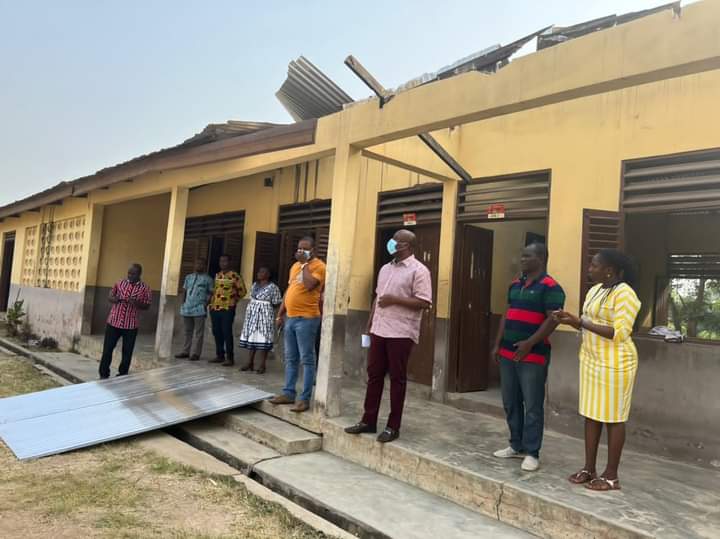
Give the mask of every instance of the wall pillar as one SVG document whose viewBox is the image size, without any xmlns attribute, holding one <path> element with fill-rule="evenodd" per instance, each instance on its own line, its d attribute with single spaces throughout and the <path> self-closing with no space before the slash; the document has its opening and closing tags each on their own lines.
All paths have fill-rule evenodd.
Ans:
<svg viewBox="0 0 720 539">
<path fill-rule="evenodd" d="M 155 351 L 158 358 L 165 359 L 171 357 L 175 317 L 180 305 L 180 300 L 178 294 L 182 254 L 189 193 L 188 189 L 175 186 L 171 191 L 171 195 L 163 263 L 163 269 L 159 302 L 159 312 L 156 332 Z"/>
<path fill-rule="evenodd" d="M 361 155 L 360 150 L 342 143 L 336 150 L 333 175 L 331 217 L 320 353 L 315 396 L 315 412 L 324 414 L 328 417 L 337 417 L 341 411 L 341 391 L 343 372 L 343 357 L 345 345 L 345 328 L 349 302 L 352 257 L 358 214 L 358 203 L 360 192 L 360 171 Z"/>
<path fill-rule="evenodd" d="M 83 336 L 91 334 L 93 314 L 94 313 L 98 271 L 102 234 L 104 212 L 105 206 L 97 204 L 90 204 L 90 211 L 86 214 L 85 235 L 83 246 L 84 262 L 81 272 L 80 283 L 84 283 L 82 317 L 80 332 Z"/>
<path fill-rule="evenodd" d="M 453 264 L 455 245 L 458 181 L 445 181 L 443 187 L 443 196 L 440 238 L 440 248 L 438 264 L 438 283 L 437 287 L 435 333 L 433 373 L 431 389 L 431 399 L 440 402 L 444 401 L 447 390 L 447 382 L 450 356 L 450 318 Z"/>
</svg>

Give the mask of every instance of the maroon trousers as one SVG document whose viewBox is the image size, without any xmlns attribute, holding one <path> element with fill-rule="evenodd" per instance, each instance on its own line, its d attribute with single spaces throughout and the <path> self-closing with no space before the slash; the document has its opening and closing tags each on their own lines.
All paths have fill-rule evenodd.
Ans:
<svg viewBox="0 0 720 539">
<path fill-rule="evenodd" d="M 386 338 L 371 334 L 371 343 L 369 351 L 367 370 L 368 376 L 368 382 L 364 406 L 364 415 L 361 422 L 376 427 L 384 385 L 385 376 L 389 373 L 390 379 L 391 412 L 386 426 L 395 430 L 400 429 L 406 391 L 407 379 L 407 364 L 414 342 L 408 338 Z"/>
</svg>

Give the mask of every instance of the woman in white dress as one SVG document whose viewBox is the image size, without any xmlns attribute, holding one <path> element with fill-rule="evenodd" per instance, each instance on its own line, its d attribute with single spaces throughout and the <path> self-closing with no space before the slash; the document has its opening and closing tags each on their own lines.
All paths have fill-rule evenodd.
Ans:
<svg viewBox="0 0 720 539">
<path fill-rule="evenodd" d="M 258 350 L 262 353 L 260 365 L 256 372 L 261 375 L 265 372 L 268 353 L 273 347 L 275 331 L 275 309 L 282 301 L 282 295 L 277 285 L 270 280 L 271 275 L 268 268 L 263 267 L 258 270 L 256 280 L 251 287 L 250 300 L 246 312 L 245 320 L 239 341 L 239 346 L 250 351 L 249 362 L 239 370 L 244 371 L 253 371 L 255 355 Z"/>
</svg>

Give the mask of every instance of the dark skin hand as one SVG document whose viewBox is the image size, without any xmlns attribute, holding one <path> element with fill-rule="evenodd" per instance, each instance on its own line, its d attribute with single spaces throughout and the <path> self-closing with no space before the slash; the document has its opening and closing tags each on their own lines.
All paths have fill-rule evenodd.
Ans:
<svg viewBox="0 0 720 539">
<path fill-rule="evenodd" d="M 367 332 L 369 334 L 376 307 L 385 308 L 394 305 L 398 305 L 413 310 L 422 310 L 430 307 L 430 303 L 424 300 L 413 297 L 404 297 L 389 294 L 385 294 L 375 299 L 372 306 L 367 327 Z M 413 250 L 415 242 L 415 235 L 411 232 L 407 230 L 399 230 L 393 237 L 397 243 L 397 249 L 394 255 L 394 261 L 399 262 L 409 257 L 413 254 Z"/>
<path fill-rule="evenodd" d="M 112 304 L 117 304 L 125 301 L 129 304 L 141 310 L 145 310 L 149 309 L 150 305 L 146 303 L 138 301 L 136 298 L 131 298 L 127 300 L 123 300 L 119 298 L 111 293 L 109 297 L 109 302 Z M 128 271 L 127 278 L 129 282 L 134 284 L 140 281 L 141 273 L 138 267 L 134 266 L 131 266 Z"/>
<path fill-rule="evenodd" d="M 575 314 L 562 310 L 553 312 L 553 319 L 560 324 L 568 325 L 578 330 L 582 328 L 607 339 L 614 339 L 615 331 L 612 326 L 605 326 L 596 324 L 586 319 L 582 319 Z M 588 270 L 589 275 L 592 281 L 596 283 L 602 283 L 603 288 L 610 288 L 619 281 L 619 277 L 614 269 L 603 265 L 597 254 L 592 260 Z"/>
<path fill-rule="evenodd" d="M 314 248 L 309 240 L 300 240 L 295 255 L 296 260 L 302 264 L 306 264 L 314 258 Z M 313 276 L 310 270 L 309 265 L 305 265 L 302 271 L 302 278 L 304 287 L 309 291 L 314 290 L 321 282 Z M 309 256 L 306 254 L 309 252 Z"/>
<path fill-rule="evenodd" d="M 296 261 L 302 264 L 306 264 L 314 258 L 314 248 L 312 244 L 309 240 L 302 240 L 298 242 L 298 247 L 295 254 Z M 320 281 L 313 276 L 310 270 L 309 265 L 305 265 L 302 269 L 302 277 L 303 285 L 307 291 L 312 291 L 320 285 Z M 276 319 L 276 327 L 281 328 L 284 324 L 284 318 L 286 311 L 284 299 L 278 311 Z M 306 255 L 308 251 L 310 254 Z"/>
<path fill-rule="evenodd" d="M 542 342 L 552 334 L 557 327 L 559 323 L 553 316 L 553 311 L 547 311 L 545 320 L 535 333 L 529 338 L 515 343 L 515 353 L 513 359 L 515 361 L 522 361 L 531 352 L 533 347 Z M 528 284 L 538 279 L 543 272 L 545 261 L 540 258 L 533 248 L 529 247 L 523 250 L 520 260 L 520 266 L 523 273 L 526 277 Z M 504 332 L 504 327 L 507 314 L 503 314 L 494 346 L 491 353 L 496 362 L 500 360 L 499 351 Z"/>
</svg>

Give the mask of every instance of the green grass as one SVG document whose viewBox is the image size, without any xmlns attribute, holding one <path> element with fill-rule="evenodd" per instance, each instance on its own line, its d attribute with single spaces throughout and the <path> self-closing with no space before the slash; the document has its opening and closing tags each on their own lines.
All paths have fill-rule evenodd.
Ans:
<svg viewBox="0 0 720 539">
<path fill-rule="evenodd" d="M 9 357 L 0 357 L 0 398 L 43 390 L 56 387 L 58 384 L 48 376 L 41 373 L 29 362 L 19 358 Z"/>
</svg>

